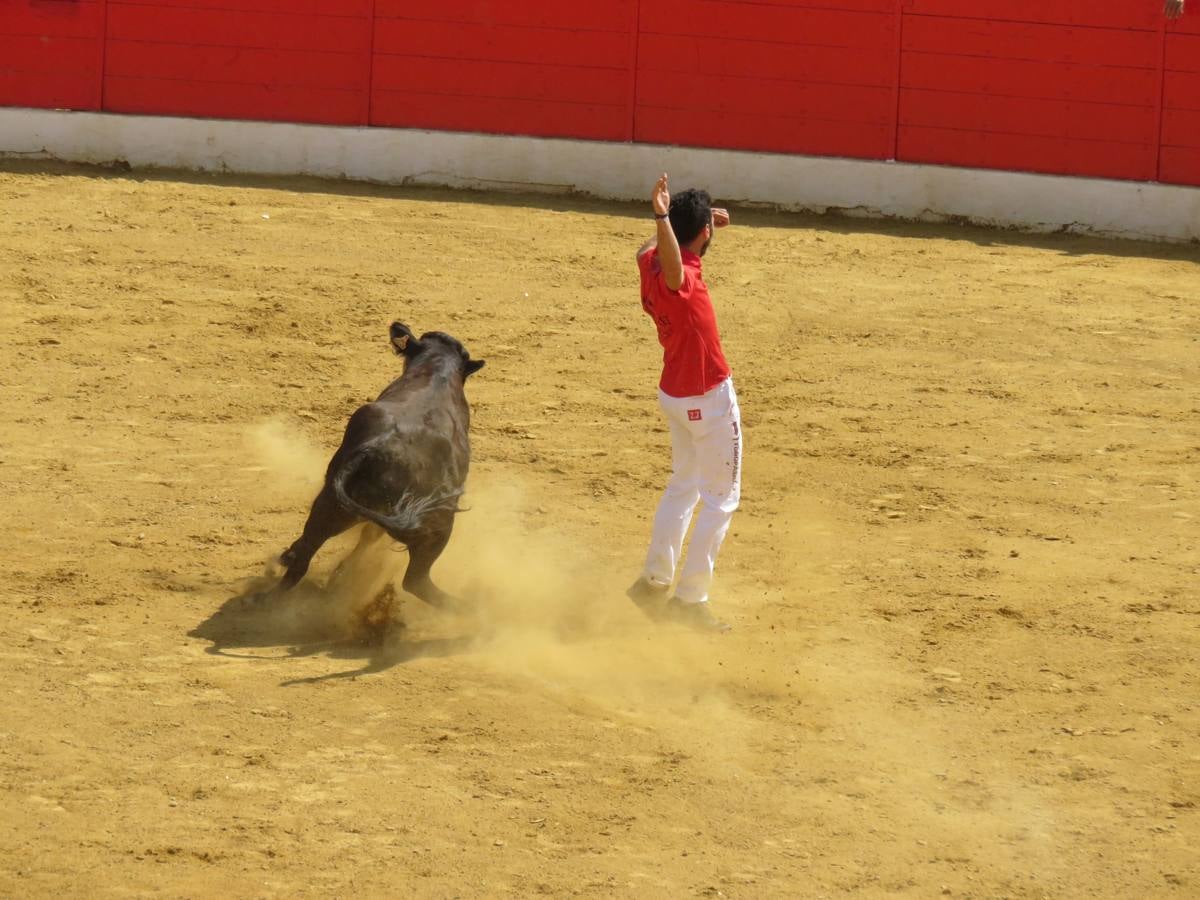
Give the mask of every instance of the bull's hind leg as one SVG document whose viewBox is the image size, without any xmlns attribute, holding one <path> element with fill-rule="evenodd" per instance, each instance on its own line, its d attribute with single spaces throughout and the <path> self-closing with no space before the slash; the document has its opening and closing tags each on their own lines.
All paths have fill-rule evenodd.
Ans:
<svg viewBox="0 0 1200 900">
<path fill-rule="evenodd" d="M 325 486 L 314 501 L 300 538 L 281 555 L 280 560 L 287 570 L 272 593 L 282 593 L 294 587 L 305 575 L 313 557 L 323 544 L 333 537 L 345 531 L 359 521 L 358 517 L 343 508 L 337 503 L 333 491 Z"/>
<path fill-rule="evenodd" d="M 451 530 L 447 529 L 421 535 L 407 542 L 410 558 L 408 567 L 403 580 L 404 589 L 430 605 L 441 608 L 458 606 L 456 598 L 437 587 L 429 576 L 432 566 L 447 546 Z"/>
</svg>

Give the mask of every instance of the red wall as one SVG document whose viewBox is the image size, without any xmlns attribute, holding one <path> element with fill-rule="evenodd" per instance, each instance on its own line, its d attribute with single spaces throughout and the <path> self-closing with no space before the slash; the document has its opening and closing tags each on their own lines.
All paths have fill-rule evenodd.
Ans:
<svg viewBox="0 0 1200 900">
<path fill-rule="evenodd" d="M 104 50 L 105 0 L 41 0 L 37 2 L 19 2 L 0 0 L 0 105 L 97 110 L 101 108 L 101 86 Z"/>
<path fill-rule="evenodd" d="M 1163 181 L 1200 186 L 1200 14 L 1184 17 L 1166 36 L 1163 97 L 1162 129 L 1159 162 L 1159 178 Z"/>
<path fill-rule="evenodd" d="M 262 119 L 337 124 L 366 124 L 370 83 L 371 0 L 107 0 L 106 56 L 103 82 L 105 111 Z"/>
<path fill-rule="evenodd" d="M 550 0 L 375 0 L 375 29 L 370 124 L 625 141 L 631 140 L 636 0 L 607 0 L 603 3 L 576 4 Z"/>
<path fill-rule="evenodd" d="M 896 111 L 896 51 L 900 25 L 896 0 L 807 0 L 747 3 L 743 0 L 642 0 L 639 26 L 634 137 L 637 141 L 880 159 L 892 157 Z"/>
<path fill-rule="evenodd" d="M 1162 6 L 1157 0 L 1089 3 L 1036 0 L 909 0 L 904 18 L 898 156 L 910 161 L 1147 180 L 1157 177 L 1158 113 L 1161 92 Z"/>
<path fill-rule="evenodd" d="M 1161 0 L 718 0 L 613 0 L 572 5 L 557 0 L 53 0 L 0 0 L 0 105 L 509 133 L 853 157 L 1200 184 L 1200 1 L 1177 23 L 1164 20 Z"/>
</svg>

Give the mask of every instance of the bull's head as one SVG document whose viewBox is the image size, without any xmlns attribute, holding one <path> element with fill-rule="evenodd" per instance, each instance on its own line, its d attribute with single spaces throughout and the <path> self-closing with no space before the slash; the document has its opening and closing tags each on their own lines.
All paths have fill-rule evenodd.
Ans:
<svg viewBox="0 0 1200 900">
<path fill-rule="evenodd" d="M 406 366 L 418 358 L 428 353 L 437 353 L 448 356 L 456 356 L 461 366 L 461 371 L 464 379 L 485 366 L 485 361 L 471 359 L 469 353 L 459 341 L 451 336 L 442 332 L 427 332 L 418 339 L 407 325 L 396 320 L 390 325 L 389 333 L 392 346 L 396 353 L 404 357 Z"/>
</svg>

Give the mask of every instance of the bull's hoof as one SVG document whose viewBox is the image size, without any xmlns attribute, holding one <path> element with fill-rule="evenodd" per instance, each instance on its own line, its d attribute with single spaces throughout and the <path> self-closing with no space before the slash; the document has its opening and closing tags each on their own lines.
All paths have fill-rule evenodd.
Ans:
<svg viewBox="0 0 1200 900">
<path fill-rule="evenodd" d="M 283 575 L 291 563 L 291 556 L 290 551 L 286 551 L 278 556 L 268 559 L 264 567 L 263 578 L 273 581 L 278 581 Z"/>
<path fill-rule="evenodd" d="M 431 596 L 416 595 L 421 599 L 439 612 L 463 616 L 474 616 L 479 608 L 479 604 L 472 600 L 440 592 Z"/>
<path fill-rule="evenodd" d="M 275 588 L 271 589 L 256 591 L 243 595 L 239 600 L 239 607 L 246 611 L 253 611 L 260 610 L 271 604 L 279 594 Z"/>
<path fill-rule="evenodd" d="M 469 605 L 456 596 L 447 593 L 429 582 L 421 583 L 406 582 L 403 586 L 405 591 L 419 599 L 430 606 L 443 612 L 469 612 Z"/>
<path fill-rule="evenodd" d="M 461 615 L 473 615 L 478 609 L 478 603 L 470 599 L 451 595 L 447 595 L 443 603 L 443 607 L 446 611 Z"/>
</svg>

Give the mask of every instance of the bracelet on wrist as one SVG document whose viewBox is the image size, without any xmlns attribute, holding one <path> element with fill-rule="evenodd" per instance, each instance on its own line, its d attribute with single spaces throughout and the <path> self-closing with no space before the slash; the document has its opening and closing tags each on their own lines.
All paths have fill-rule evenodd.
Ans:
<svg viewBox="0 0 1200 900">
<path fill-rule="evenodd" d="M 655 213 L 653 217 L 657 220 L 665 219 L 669 218 L 669 213 L 663 214 L 659 214 Z"/>
</svg>

